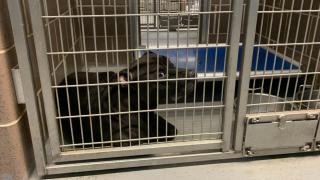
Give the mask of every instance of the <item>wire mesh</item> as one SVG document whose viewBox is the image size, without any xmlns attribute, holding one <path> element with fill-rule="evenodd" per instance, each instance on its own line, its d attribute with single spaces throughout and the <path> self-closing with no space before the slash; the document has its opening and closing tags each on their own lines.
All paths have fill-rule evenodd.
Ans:
<svg viewBox="0 0 320 180">
<path fill-rule="evenodd" d="M 251 89 L 248 99 L 248 113 L 267 112 L 276 112 L 298 110 L 306 109 L 310 110 L 319 108 L 319 80 L 319 43 L 320 39 L 319 22 L 320 2 L 311 0 L 309 1 L 285 0 L 278 1 L 272 0 L 260 0 L 260 4 L 258 14 L 258 21 L 253 56 L 253 60 L 250 85 Z"/>
<path fill-rule="evenodd" d="M 56 118 L 59 125 L 61 147 L 61 151 L 81 149 L 103 148 L 131 146 L 217 139 L 223 139 L 225 105 L 226 87 L 228 77 L 227 64 L 232 32 L 231 21 L 234 10 L 230 0 L 134 0 L 98 0 L 57 0 L 53 1 L 43 0 L 43 20 L 46 32 L 47 54 L 51 68 L 51 82 L 57 106 Z M 320 108 L 320 69 L 319 65 L 320 51 L 320 33 L 319 23 L 320 3 L 315 0 L 304 1 L 292 0 L 260 0 L 253 53 L 247 109 L 247 113 L 277 112 Z M 240 30 L 239 54 L 243 53 L 242 41 L 244 33 L 245 18 L 242 19 Z M 238 70 L 242 60 L 239 57 L 238 62 Z M 137 24 L 137 32 L 132 27 Z M 246 12 L 246 3 L 242 9 Z M 242 75 L 237 72 L 237 77 Z"/>
<path fill-rule="evenodd" d="M 177 143 L 183 141 L 192 141 L 216 139 L 221 139 L 222 133 L 224 104 L 223 93 L 226 76 L 225 63 L 229 47 L 230 21 L 232 12 L 230 2 L 218 1 L 209 1 L 205 4 L 198 0 L 182 0 L 178 1 L 162 0 L 146 0 L 134 1 L 139 6 L 135 12 L 130 8 L 132 2 L 125 0 L 118 1 L 112 0 L 95 1 L 91 0 L 59 0 L 53 1 L 43 0 L 43 20 L 46 32 L 47 52 L 51 68 L 52 88 L 57 106 L 57 114 L 56 118 L 60 129 L 60 150 L 65 151 L 81 149 L 104 148 L 143 145 L 158 143 Z M 139 30 L 138 34 L 131 33 L 133 20 L 138 22 Z M 139 38 L 139 46 L 133 46 L 132 42 L 134 38 Z"/>
</svg>

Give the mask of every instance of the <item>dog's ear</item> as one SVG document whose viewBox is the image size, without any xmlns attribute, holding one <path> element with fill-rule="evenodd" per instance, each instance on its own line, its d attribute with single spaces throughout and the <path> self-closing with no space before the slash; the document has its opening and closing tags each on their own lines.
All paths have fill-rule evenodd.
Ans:
<svg viewBox="0 0 320 180">
<path fill-rule="evenodd" d="M 152 51 L 148 50 L 150 51 L 144 52 L 144 53 L 141 57 L 141 58 L 147 56 L 148 56 L 149 53 L 149 57 L 154 57 L 158 55 Z"/>
</svg>

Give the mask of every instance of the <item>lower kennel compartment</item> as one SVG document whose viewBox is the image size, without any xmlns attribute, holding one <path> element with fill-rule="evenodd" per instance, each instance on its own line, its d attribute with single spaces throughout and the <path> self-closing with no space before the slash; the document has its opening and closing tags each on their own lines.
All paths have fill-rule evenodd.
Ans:
<svg viewBox="0 0 320 180">
<path fill-rule="evenodd" d="M 292 115 L 284 116 L 280 115 L 256 117 L 248 117 L 247 121 L 244 141 L 244 145 L 243 149 L 250 152 L 252 156 L 255 151 L 291 148 L 297 148 L 303 151 L 310 151 L 313 147 L 314 138 L 317 131 L 318 119 L 318 115 L 307 115 Z"/>
</svg>

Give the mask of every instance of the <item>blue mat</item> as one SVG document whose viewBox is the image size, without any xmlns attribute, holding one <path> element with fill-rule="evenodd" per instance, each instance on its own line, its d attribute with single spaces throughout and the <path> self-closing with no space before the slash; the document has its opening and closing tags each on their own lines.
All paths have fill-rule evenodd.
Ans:
<svg viewBox="0 0 320 180">
<path fill-rule="evenodd" d="M 174 50 L 156 50 L 152 52 L 169 57 L 170 61 L 174 64 L 180 68 L 196 69 L 196 72 L 201 73 L 205 72 L 214 72 L 214 68 L 216 72 L 223 72 L 225 64 L 225 57 L 227 53 L 225 47 L 217 47 L 212 48 L 194 48 Z M 281 70 L 283 65 L 283 70 L 287 70 L 292 69 L 292 70 L 299 69 L 299 67 L 291 63 L 291 60 L 285 59 L 277 55 L 276 57 L 272 52 L 262 48 L 255 47 L 253 53 L 252 65 L 251 70 L 254 71 L 256 67 L 258 71 L 265 71 L 277 70 Z M 237 66 L 237 71 L 239 71 L 241 62 L 240 61 L 242 54 L 242 46 L 239 49 L 239 54 Z M 197 64 L 194 64 L 196 60 Z M 215 58 L 217 60 L 215 63 Z"/>
</svg>

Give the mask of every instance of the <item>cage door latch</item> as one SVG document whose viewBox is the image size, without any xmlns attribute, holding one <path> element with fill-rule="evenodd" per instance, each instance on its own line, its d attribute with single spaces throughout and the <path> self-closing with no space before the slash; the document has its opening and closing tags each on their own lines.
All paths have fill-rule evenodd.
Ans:
<svg viewBox="0 0 320 180">
<path fill-rule="evenodd" d="M 10 71 L 12 72 L 12 76 L 15 89 L 15 92 L 18 104 L 25 104 L 25 99 L 23 91 L 22 83 L 21 79 L 20 70 L 18 66 L 16 66 Z"/>
<path fill-rule="evenodd" d="M 279 118 L 279 126 L 277 126 L 281 129 L 285 129 L 285 124 L 286 126 L 287 119 L 285 115 L 279 115 L 278 120 Z"/>
</svg>

